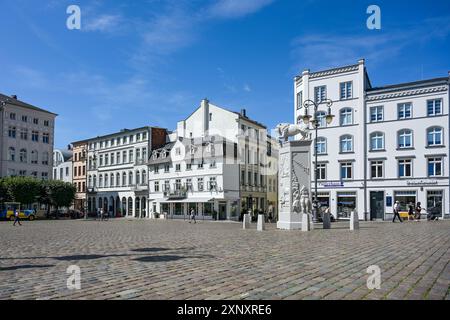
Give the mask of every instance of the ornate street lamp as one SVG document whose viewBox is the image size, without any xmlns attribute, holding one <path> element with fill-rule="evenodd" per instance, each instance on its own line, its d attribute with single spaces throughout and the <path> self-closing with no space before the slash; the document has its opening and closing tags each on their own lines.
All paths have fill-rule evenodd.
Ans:
<svg viewBox="0 0 450 320">
<path fill-rule="evenodd" d="M 325 117 L 325 120 L 327 124 L 331 123 L 334 117 L 334 116 L 331 112 L 331 108 L 333 101 L 329 99 L 325 99 L 318 103 L 312 100 L 308 100 L 304 101 L 303 105 L 305 109 L 304 114 L 302 118 L 303 122 L 307 125 L 311 123 L 315 131 L 315 140 L 314 144 L 315 156 L 314 170 L 315 174 L 314 178 L 315 186 L 315 191 L 313 203 L 313 222 L 318 222 L 318 211 L 319 207 L 318 194 L 318 163 L 317 165 L 318 157 L 318 129 L 320 126 L 320 122 L 318 118 L 318 107 L 322 104 L 326 104 L 327 108 L 327 113 Z M 309 109 L 313 106 L 313 113 L 311 116 L 309 113 Z"/>
</svg>

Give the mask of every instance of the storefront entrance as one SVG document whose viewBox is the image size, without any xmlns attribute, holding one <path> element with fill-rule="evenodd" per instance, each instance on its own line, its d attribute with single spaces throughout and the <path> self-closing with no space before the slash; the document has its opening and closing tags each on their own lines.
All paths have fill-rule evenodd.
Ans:
<svg viewBox="0 0 450 320">
<path fill-rule="evenodd" d="M 219 203 L 219 220 L 226 220 L 227 218 L 226 207 L 226 203 Z"/>
<path fill-rule="evenodd" d="M 442 215 L 443 209 L 443 191 L 441 190 L 433 190 L 431 191 L 427 191 L 427 206 L 426 208 L 428 213 L 439 215 L 437 214 Z"/>
<path fill-rule="evenodd" d="M 370 193 L 370 218 L 371 220 L 380 219 L 384 219 L 384 215 L 385 211 L 384 206 L 384 192 L 382 191 L 373 191 L 371 192 Z"/>
<path fill-rule="evenodd" d="M 355 211 L 356 205 L 356 192 L 347 192 L 343 193 L 338 193 L 337 196 L 337 217 L 346 219 L 351 217 L 350 216 L 352 211 Z"/>
<path fill-rule="evenodd" d="M 400 203 L 400 211 L 408 211 L 408 204 L 413 203 L 411 204 L 415 205 L 417 201 L 416 199 L 417 195 L 416 196 L 416 191 L 398 191 L 394 192 L 394 202 L 399 201 Z"/>
</svg>

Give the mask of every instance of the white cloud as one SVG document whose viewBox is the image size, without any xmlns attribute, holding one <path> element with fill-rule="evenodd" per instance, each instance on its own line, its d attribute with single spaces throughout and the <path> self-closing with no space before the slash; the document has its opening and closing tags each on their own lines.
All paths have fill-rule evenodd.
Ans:
<svg viewBox="0 0 450 320">
<path fill-rule="evenodd" d="M 243 88 L 243 90 L 247 92 L 251 92 L 252 90 L 248 84 L 245 84 Z"/>
<path fill-rule="evenodd" d="M 82 26 L 81 30 L 85 31 L 94 32 L 96 31 L 101 32 L 112 32 L 117 30 L 121 25 L 123 18 L 119 15 L 110 15 L 104 14 L 106 15 L 101 15 L 91 19 L 87 18 L 85 23 L 82 19 Z"/>
<path fill-rule="evenodd" d="M 210 7 L 210 14 L 215 17 L 228 18 L 237 18 L 242 17 L 255 12 L 272 3 L 274 0 L 220 0 Z"/>
</svg>

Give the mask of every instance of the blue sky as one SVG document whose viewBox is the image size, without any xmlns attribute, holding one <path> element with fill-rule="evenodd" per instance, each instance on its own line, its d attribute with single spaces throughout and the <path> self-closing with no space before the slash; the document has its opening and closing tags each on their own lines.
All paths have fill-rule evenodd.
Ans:
<svg viewBox="0 0 450 320">
<path fill-rule="evenodd" d="M 316 70 L 354 63 L 360 58 L 365 58 L 372 84 L 376 86 L 443 76 L 450 70 L 450 1 L 332 1 L 306 0 L 302 1 L 274 0 L 214 0 L 206 1 L 162 0 L 130 1 L 108 0 L 81 1 L 51 0 L 1 0 L 0 36 L 2 43 L 0 54 L 0 92 L 9 95 L 16 94 L 23 100 L 59 114 L 56 124 L 56 147 L 65 147 L 69 142 L 109 133 L 125 128 L 153 125 L 175 129 L 177 121 L 186 117 L 198 106 L 201 99 L 207 97 L 213 103 L 238 111 L 245 107 L 249 116 L 273 128 L 278 122 L 293 121 L 293 77 L 305 69 Z M 381 6 L 382 30 L 368 30 L 366 8 L 372 4 Z M 73 3 L 81 7 L 81 30 L 66 29 L 67 7 Z"/>
</svg>

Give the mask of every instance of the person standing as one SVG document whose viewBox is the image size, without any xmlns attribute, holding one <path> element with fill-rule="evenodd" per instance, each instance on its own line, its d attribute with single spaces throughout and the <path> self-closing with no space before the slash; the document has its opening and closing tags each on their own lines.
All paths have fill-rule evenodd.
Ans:
<svg viewBox="0 0 450 320">
<path fill-rule="evenodd" d="M 417 202 L 417 204 L 415 208 L 415 221 L 419 221 L 421 218 L 421 210 L 422 212 L 421 202 Z"/>
<path fill-rule="evenodd" d="M 404 222 L 403 221 L 400 216 L 399 211 L 400 213 L 400 202 L 398 201 L 396 201 L 394 205 L 393 211 L 394 209 L 394 214 L 393 221 L 391 222 L 395 222 L 395 218 L 398 217 L 398 220 L 399 218 L 400 222 Z"/>
<path fill-rule="evenodd" d="M 408 221 L 410 220 L 414 220 L 414 205 L 411 201 L 408 205 Z"/>
<path fill-rule="evenodd" d="M 15 218 L 14 221 L 13 226 L 17 225 L 15 224 L 18 223 L 21 227 L 22 225 L 20 221 L 19 212 L 19 210 L 18 212 L 16 208 L 15 207 L 13 213 Z"/>
<path fill-rule="evenodd" d="M 103 208 L 100 208 L 100 218 L 102 222 L 104 219 L 104 212 Z"/>
<path fill-rule="evenodd" d="M 189 223 L 191 223 L 192 219 L 196 225 L 195 210 L 192 208 L 191 207 L 190 214 Z"/>
</svg>

